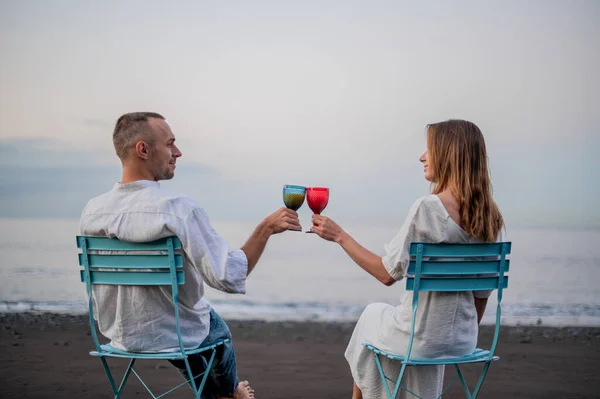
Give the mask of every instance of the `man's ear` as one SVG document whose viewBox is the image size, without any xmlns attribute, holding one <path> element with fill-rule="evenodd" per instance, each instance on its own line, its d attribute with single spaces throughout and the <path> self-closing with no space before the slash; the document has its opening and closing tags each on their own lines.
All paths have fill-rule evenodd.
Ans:
<svg viewBox="0 0 600 399">
<path fill-rule="evenodd" d="M 147 143 L 143 141 L 138 141 L 135 146 L 135 151 L 137 156 L 142 159 L 148 159 L 149 155 L 149 151 L 150 151 L 148 143 Z"/>
</svg>

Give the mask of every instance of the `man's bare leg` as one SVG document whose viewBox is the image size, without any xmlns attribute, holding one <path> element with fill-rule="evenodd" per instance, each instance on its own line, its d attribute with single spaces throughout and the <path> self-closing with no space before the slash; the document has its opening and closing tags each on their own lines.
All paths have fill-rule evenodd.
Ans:
<svg viewBox="0 0 600 399">
<path fill-rule="evenodd" d="M 363 396 L 361 391 L 358 387 L 354 381 L 353 382 L 353 392 L 352 399 L 363 399 Z"/>
<path fill-rule="evenodd" d="M 254 393 L 254 389 L 249 385 L 248 381 L 241 381 L 238 385 L 234 393 L 233 392 L 233 397 L 219 397 L 219 399 L 253 399 L 255 398 Z"/>
</svg>

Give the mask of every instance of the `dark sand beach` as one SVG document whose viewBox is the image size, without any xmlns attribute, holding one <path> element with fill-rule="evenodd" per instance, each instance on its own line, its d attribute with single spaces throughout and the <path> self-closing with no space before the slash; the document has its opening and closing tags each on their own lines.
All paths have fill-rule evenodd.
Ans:
<svg viewBox="0 0 600 399">
<path fill-rule="evenodd" d="M 255 389 L 257 398 L 350 398 L 352 381 L 343 353 L 354 323 L 335 323 L 230 321 L 231 328 L 237 353 L 240 378 L 249 380 Z M 0 314 L 0 398 L 55 398 L 59 397 L 100 398 L 113 397 L 99 360 L 88 355 L 92 343 L 86 318 L 81 316 L 19 314 Z M 539 326 L 535 327 L 507 327 L 502 329 L 497 353 L 502 359 L 492 365 L 480 396 L 486 398 L 599 398 L 600 392 L 600 328 L 553 328 Z M 181 380 L 177 371 L 165 361 L 146 361 L 139 363 L 139 369 L 156 392 L 160 393 Z M 123 398 L 149 397 L 139 382 L 132 377 L 124 393 Z M 483 326 L 480 333 L 480 346 L 486 347 L 491 340 L 491 328 Z M 460 384 L 456 383 L 443 398 L 464 398 Z M 479 364 L 466 367 L 468 378 L 473 381 L 480 368 Z M 186 386 L 172 397 L 190 397 L 191 392 Z M 111 363 L 118 369 L 124 369 L 125 360 L 117 359 Z M 454 376 L 454 369 L 446 368 L 446 380 Z"/>
</svg>

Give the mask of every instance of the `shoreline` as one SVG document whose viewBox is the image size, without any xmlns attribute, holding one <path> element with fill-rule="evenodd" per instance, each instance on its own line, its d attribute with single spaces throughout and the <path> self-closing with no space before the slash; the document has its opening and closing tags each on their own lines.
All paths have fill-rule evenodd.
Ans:
<svg viewBox="0 0 600 399">
<path fill-rule="evenodd" d="M 251 322 L 289 322 L 310 323 L 314 322 L 323 323 L 356 323 L 364 307 L 358 307 L 354 313 L 343 312 L 338 314 L 329 313 L 327 308 L 322 306 L 314 307 L 324 313 L 311 313 L 304 310 L 299 312 L 297 307 L 282 305 L 272 305 L 274 312 L 265 312 L 259 313 L 253 312 L 252 305 L 233 310 L 226 304 L 216 301 L 211 304 L 219 314 L 226 319 Z M 558 328 L 600 328 L 600 315 L 562 315 L 558 316 L 538 315 L 522 315 L 516 316 L 507 314 L 504 310 L 501 323 L 505 327 L 525 327 L 540 326 Z M 48 303 L 37 303 L 18 301 L 13 302 L 5 301 L 0 301 L 0 315 L 7 314 L 50 314 L 87 318 L 87 308 L 71 305 Z M 495 314 L 485 314 L 481 322 L 481 326 L 489 326 L 495 324 Z M 276 312 L 282 308 L 285 312 Z"/>
<path fill-rule="evenodd" d="M 0 311 L 0 325 L 7 323 L 22 323 L 26 325 L 34 325 L 42 323 L 58 324 L 63 323 L 70 323 L 79 324 L 84 323 L 89 324 L 88 314 L 63 312 L 41 311 L 33 310 L 35 311 Z M 228 323 L 251 325 L 249 326 L 268 324 L 275 326 L 280 325 L 334 325 L 341 326 L 345 329 L 352 329 L 357 321 L 353 320 L 347 320 L 303 319 L 289 319 L 283 318 L 278 320 L 247 317 L 228 317 L 219 312 Z M 597 331 L 600 333 L 600 325 L 565 325 L 543 324 L 541 317 L 530 316 L 519 318 L 522 320 L 529 320 L 527 324 L 518 322 L 515 324 L 501 325 L 501 330 L 513 330 L 517 331 L 524 330 L 566 330 Z M 485 316 L 480 326 L 480 333 L 489 330 L 493 330 L 494 325 L 494 321 L 492 317 L 487 318 L 490 323 L 483 323 Z"/>
<path fill-rule="evenodd" d="M 257 398 L 350 398 L 352 379 L 343 354 L 355 322 L 293 321 L 257 321 L 226 319 L 232 333 L 238 359 L 238 373 L 241 379 L 248 379 L 256 390 Z M 93 347 L 87 315 L 69 315 L 50 313 L 0 313 L 0 373 L 6 382 L 0 386 L 0 397 L 21 398 L 52 398 L 58 396 L 75 396 L 89 398 L 110 397 L 110 389 L 99 360 L 87 354 Z M 481 397 L 494 399 L 510 397 L 541 398 L 594 398 L 600 389 L 600 374 L 596 370 L 600 355 L 600 327 L 507 326 L 501 328 L 497 352 L 501 359 L 492 365 L 482 389 Z M 180 382 L 178 372 L 163 361 L 140 362 L 140 371 L 157 389 L 159 393 Z M 492 340 L 492 326 L 481 326 L 479 346 L 486 348 Z M 136 392 L 145 393 L 137 380 L 130 380 L 123 397 L 134 397 Z M 475 381 L 480 365 L 470 365 L 464 369 L 467 381 Z M 443 398 L 465 397 L 459 384 L 455 383 Z M 449 366 L 446 371 L 446 381 L 456 374 Z M 175 397 L 186 397 L 190 392 L 181 390 Z M 116 359 L 113 363 L 122 368 L 123 362 Z"/>
</svg>

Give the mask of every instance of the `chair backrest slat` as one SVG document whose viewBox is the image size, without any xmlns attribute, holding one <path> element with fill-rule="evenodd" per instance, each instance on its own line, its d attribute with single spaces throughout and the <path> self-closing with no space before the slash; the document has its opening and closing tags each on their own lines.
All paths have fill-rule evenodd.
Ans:
<svg viewBox="0 0 600 399">
<path fill-rule="evenodd" d="M 436 244 L 412 242 L 409 250 L 411 257 L 406 277 L 407 281 L 406 290 L 433 291 L 459 291 L 506 289 L 508 279 L 505 274 L 509 269 L 510 262 L 506 257 L 510 252 L 511 242 L 498 243 L 450 244 L 440 243 Z M 415 279 L 419 282 L 416 289 Z"/>
<path fill-rule="evenodd" d="M 167 240 L 171 238 L 173 243 L 173 249 L 176 250 L 181 249 L 181 242 L 177 237 L 169 237 L 164 238 L 150 242 L 140 243 L 121 241 L 115 238 L 101 237 L 91 237 L 85 237 L 88 250 L 103 250 L 126 251 L 161 251 L 159 250 L 167 251 L 168 249 Z M 81 243 L 78 236 L 77 243 L 78 248 L 81 248 Z"/>
<path fill-rule="evenodd" d="M 424 243 L 411 243 L 410 250 L 410 256 L 413 257 L 417 255 L 417 247 L 419 244 L 423 244 L 423 252 L 422 256 L 427 257 L 477 257 L 500 256 L 504 245 L 507 249 L 507 253 L 510 253 L 511 247 L 510 241 L 505 243 L 482 243 L 460 244 L 450 244 L 440 243 L 436 244 Z"/>
<path fill-rule="evenodd" d="M 152 286 L 161 285 L 184 284 L 183 263 L 183 254 L 174 252 L 181 248 L 181 241 L 175 236 L 144 243 L 137 243 L 121 241 L 115 238 L 83 236 L 77 236 L 77 244 L 81 251 L 78 255 L 79 263 L 82 268 L 81 278 L 85 283 L 86 271 L 90 273 L 89 284 L 129 285 Z"/>
<path fill-rule="evenodd" d="M 419 285 L 419 291 L 461 291 L 484 290 L 493 290 L 499 288 L 499 277 L 460 278 L 449 278 L 445 277 L 437 278 L 431 278 L 421 278 Z M 407 280 L 406 290 L 414 290 L 414 277 L 409 277 Z M 503 277 L 501 288 L 507 288 L 508 281 L 508 277 Z"/>
<path fill-rule="evenodd" d="M 437 260 L 424 260 L 421 264 L 421 275 L 424 276 L 430 274 L 436 275 L 459 274 L 473 274 L 477 273 L 481 274 L 494 273 L 499 273 L 501 264 L 501 260 L 469 260 L 465 261 L 461 260 Z M 415 274 L 416 260 L 411 260 L 407 272 L 409 274 Z M 509 270 L 510 260 L 505 260 L 505 271 Z"/>
<path fill-rule="evenodd" d="M 145 269 L 152 268 L 169 268 L 170 262 L 168 254 L 153 253 L 155 254 L 146 254 L 142 255 L 138 254 L 125 254 L 121 255 L 103 254 L 88 254 L 89 267 L 94 268 L 102 267 L 107 268 Z M 183 266 L 183 258 L 181 254 L 174 254 L 175 266 L 179 268 Z M 84 254 L 78 254 L 79 258 L 79 263 L 82 267 L 84 264 Z"/>
<path fill-rule="evenodd" d="M 129 271 L 90 271 L 90 277 L 92 285 L 100 284 L 105 285 L 142 285 L 146 286 L 167 285 L 171 285 L 172 284 L 170 271 L 162 272 L 153 271 L 149 272 Z M 177 284 L 183 284 L 184 280 L 184 271 L 177 271 Z M 85 271 L 81 269 L 80 274 L 81 281 L 85 282 Z"/>
</svg>

